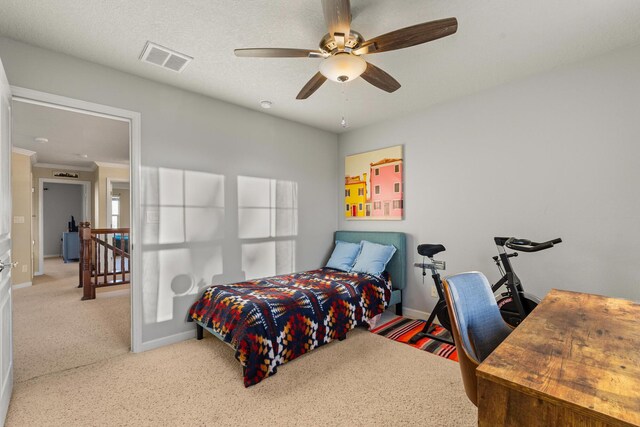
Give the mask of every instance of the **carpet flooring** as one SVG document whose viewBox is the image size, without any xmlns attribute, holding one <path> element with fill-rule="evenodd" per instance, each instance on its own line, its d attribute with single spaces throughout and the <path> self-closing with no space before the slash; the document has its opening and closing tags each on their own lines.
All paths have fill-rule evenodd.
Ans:
<svg viewBox="0 0 640 427">
<path fill-rule="evenodd" d="M 123 335 L 116 334 L 114 325 L 100 327 L 111 331 L 113 349 L 103 351 L 113 352 L 92 359 L 75 355 L 66 340 L 104 346 L 104 336 L 81 333 L 88 328 L 85 316 L 91 316 L 93 322 L 112 320 L 114 307 L 101 307 L 100 302 L 108 304 L 115 300 L 128 310 L 128 298 L 99 298 L 95 305 L 100 315 L 68 316 L 67 323 L 80 337 L 68 333 L 58 345 L 69 349 L 61 354 L 79 364 L 73 368 L 68 361 L 60 366 L 46 362 L 61 370 L 36 375 L 38 359 L 20 354 L 25 348 L 15 350 L 16 367 L 21 363 L 22 381 L 16 381 L 6 426 L 36 426 L 185 425 L 214 426 L 237 425 L 334 425 L 357 426 L 384 425 L 471 426 L 477 424 L 477 412 L 464 393 L 458 364 L 361 329 L 351 331 L 345 341 L 331 343 L 280 367 L 277 374 L 250 388 L 243 387 L 240 363 L 235 360 L 233 349 L 207 334 L 203 341 L 190 340 L 135 355 L 124 350 Z M 16 338 L 30 328 L 41 331 L 41 336 L 32 339 L 47 339 L 45 328 L 32 328 L 33 322 L 19 321 L 15 327 Z M 68 305 L 62 304 L 59 315 L 64 312 L 76 313 L 79 305 L 88 303 L 70 299 Z"/>
<path fill-rule="evenodd" d="M 34 277 L 33 286 L 13 290 L 14 381 L 18 383 L 39 376 L 92 363 L 119 355 L 128 353 L 130 349 L 130 301 L 128 291 L 120 286 L 100 289 L 95 300 L 81 301 L 82 289 L 77 288 L 78 280 L 78 263 L 64 263 L 61 258 L 50 258 L 45 260 L 45 275 Z"/>
<path fill-rule="evenodd" d="M 454 361 L 458 361 L 457 351 L 455 346 L 427 337 L 423 337 L 415 343 L 410 342 L 411 339 L 422 331 L 426 322 L 425 320 L 415 320 L 408 318 L 397 316 L 370 331 L 388 338 Z M 433 323 L 430 332 L 431 335 L 452 341 L 451 334 L 441 326 Z"/>
</svg>

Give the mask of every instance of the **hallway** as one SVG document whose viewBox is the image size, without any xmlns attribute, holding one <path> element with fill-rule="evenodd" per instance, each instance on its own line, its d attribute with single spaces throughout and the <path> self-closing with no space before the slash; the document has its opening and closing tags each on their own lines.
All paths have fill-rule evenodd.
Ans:
<svg viewBox="0 0 640 427">
<path fill-rule="evenodd" d="M 95 300 L 81 301 L 82 289 L 77 288 L 78 280 L 78 263 L 64 264 L 61 258 L 45 259 L 45 275 L 34 277 L 33 286 L 13 290 L 13 305 L 14 379 L 16 385 L 33 378 L 90 364 L 130 352 L 130 298 L 128 285 L 100 289 Z"/>
</svg>

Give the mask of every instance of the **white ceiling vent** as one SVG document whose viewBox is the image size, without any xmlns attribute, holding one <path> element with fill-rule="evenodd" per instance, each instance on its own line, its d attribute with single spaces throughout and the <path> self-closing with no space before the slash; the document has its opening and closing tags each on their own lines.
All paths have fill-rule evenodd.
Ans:
<svg viewBox="0 0 640 427">
<path fill-rule="evenodd" d="M 189 56 L 172 50 L 149 41 L 148 40 L 140 56 L 140 60 L 178 73 L 182 72 L 193 58 Z"/>
</svg>

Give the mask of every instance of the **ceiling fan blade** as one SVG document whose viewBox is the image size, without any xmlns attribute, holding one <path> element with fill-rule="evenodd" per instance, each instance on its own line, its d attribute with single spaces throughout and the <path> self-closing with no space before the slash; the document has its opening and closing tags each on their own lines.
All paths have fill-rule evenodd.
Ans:
<svg viewBox="0 0 640 427">
<path fill-rule="evenodd" d="M 386 72 L 370 63 L 367 62 L 367 68 L 361 76 L 365 80 L 371 84 L 387 92 L 391 93 L 395 91 L 401 87 L 401 84 Z"/>
<path fill-rule="evenodd" d="M 366 41 L 363 45 L 363 48 L 373 44 L 375 45 L 375 49 L 368 49 L 360 53 L 377 53 L 395 50 L 410 47 L 448 36 L 457 32 L 458 24 L 456 17 L 443 19 L 419 24 L 394 31 L 385 34 Z"/>
<path fill-rule="evenodd" d="M 325 20 L 329 34 L 333 35 L 336 33 L 342 34 L 347 39 L 349 39 L 351 18 L 351 8 L 349 0 L 322 0 L 323 11 Z"/>
<path fill-rule="evenodd" d="M 319 72 L 313 76 L 302 89 L 297 96 L 296 99 L 307 99 L 311 95 L 328 79 Z"/>
<path fill-rule="evenodd" d="M 322 51 L 316 50 L 285 48 L 244 48 L 234 50 L 235 55 L 239 57 L 259 57 L 274 58 L 297 57 L 311 57 L 324 55 Z"/>
</svg>

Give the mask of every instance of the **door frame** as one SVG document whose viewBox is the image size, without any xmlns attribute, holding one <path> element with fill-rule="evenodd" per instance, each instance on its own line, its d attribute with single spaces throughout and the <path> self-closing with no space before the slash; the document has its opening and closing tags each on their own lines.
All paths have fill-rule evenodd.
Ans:
<svg viewBox="0 0 640 427">
<path fill-rule="evenodd" d="M 91 207 L 91 181 L 74 181 L 56 178 L 39 178 L 38 187 L 38 197 L 39 203 L 38 222 L 39 242 L 38 253 L 39 259 L 38 272 L 34 273 L 34 275 L 39 275 L 44 274 L 44 247 L 43 243 L 44 219 L 44 207 L 43 203 L 44 191 L 44 184 L 49 183 L 74 185 L 82 185 L 82 208 L 83 206 L 82 218 L 78 222 L 88 220 Z"/>
<path fill-rule="evenodd" d="M 4 164 L 0 165 L 0 197 L 5 198 L 0 206 L 0 256 L 4 262 L 12 262 L 12 188 L 11 183 L 12 149 L 11 91 L 1 59 L 0 62 L 0 161 Z M 13 329 L 12 302 L 13 294 L 11 272 L 11 266 L 6 266 L 0 276 L 0 290 L 4 291 L 0 295 L 0 351 L 0 425 L 5 423 L 13 388 L 13 371 L 14 367 L 13 354 Z M 5 108 L 6 101 L 7 116 L 1 115 Z M 5 146 L 3 135 L 9 138 Z M 5 363 L 7 367 L 6 378 L 4 369 Z M 5 124 L 5 117 L 9 117 Z M 5 253 L 8 259 L 4 259 Z"/>
<path fill-rule="evenodd" d="M 137 112 L 48 93 L 16 86 L 10 86 L 14 100 L 102 117 L 124 121 L 129 123 L 130 142 L 129 147 L 129 157 L 130 163 L 129 170 L 131 209 L 130 249 L 132 270 L 131 281 L 131 352 L 142 352 L 142 327 L 143 317 L 142 294 L 142 247 L 140 237 L 140 233 L 142 229 L 141 212 L 141 114 Z"/>
</svg>

